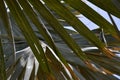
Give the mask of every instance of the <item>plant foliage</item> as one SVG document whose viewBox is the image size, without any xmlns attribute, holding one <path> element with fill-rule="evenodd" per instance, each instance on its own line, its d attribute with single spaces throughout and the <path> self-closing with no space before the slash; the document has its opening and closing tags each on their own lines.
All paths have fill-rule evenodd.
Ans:
<svg viewBox="0 0 120 80">
<path fill-rule="evenodd" d="M 105 18 L 91 8 L 86 2 L 89 2 L 97 6 L 107 12 L 110 16 L 112 15 L 120 19 L 120 0 L 89 0 L 85 1 L 81 0 L 27 0 L 0 0 L 0 57 L 0 79 L 5 80 L 120 80 L 113 75 L 120 75 L 120 65 L 119 50 L 120 34 L 118 29 L 111 17 L 112 23 L 108 22 Z M 83 15 L 101 28 L 93 31 L 89 30 L 85 24 L 76 17 L 77 14 Z M 70 30 L 65 28 L 65 25 L 73 27 L 76 31 Z"/>
</svg>

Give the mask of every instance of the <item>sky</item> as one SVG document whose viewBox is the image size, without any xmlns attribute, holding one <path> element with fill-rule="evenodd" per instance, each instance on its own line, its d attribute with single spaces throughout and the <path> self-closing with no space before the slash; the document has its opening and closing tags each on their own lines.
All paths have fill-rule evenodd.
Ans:
<svg viewBox="0 0 120 80">
<path fill-rule="evenodd" d="M 103 16 L 104 18 L 110 22 L 111 22 L 109 17 L 107 13 L 101 9 L 95 6 L 89 2 L 86 1 L 85 3 L 87 4 L 97 12 Z M 89 20 L 83 16 L 81 17 L 84 17 L 79 19 L 84 22 L 88 27 L 88 28 L 92 30 L 93 29 L 98 28 L 98 26 L 93 23 Z M 116 18 L 117 17 L 112 16 L 117 25 L 118 29 L 120 30 L 120 19 Z"/>
<path fill-rule="evenodd" d="M 82 15 L 79 15 L 79 19 L 91 30 L 98 28 L 99 28 L 97 25 L 92 22 Z M 111 21 L 107 13 L 101 9 L 95 6 L 89 2 L 85 0 L 86 5 L 87 4 L 97 12 L 100 14 L 107 20 L 111 23 Z M 120 30 L 120 19 L 116 18 L 117 17 L 112 16 L 119 30 Z"/>
</svg>

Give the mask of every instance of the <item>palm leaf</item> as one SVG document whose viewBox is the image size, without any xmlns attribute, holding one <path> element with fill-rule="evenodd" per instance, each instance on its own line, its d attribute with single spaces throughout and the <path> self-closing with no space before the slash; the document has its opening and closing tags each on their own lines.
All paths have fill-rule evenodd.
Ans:
<svg viewBox="0 0 120 80">
<path fill-rule="evenodd" d="M 0 78 L 4 80 L 7 79 L 6 76 L 6 72 L 5 69 L 6 71 L 5 66 L 5 62 L 3 49 L 2 42 L 2 41 L 0 37 Z"/>
<path fill-rule="evenodd" d="M 16 51 L 14 43 L 15 43 L 12 29 L 11 22 L 8 18 L 9 18 L 9 14 L 8 14 L 5 6 L 4 1 L 1 0 L 0 4 L 1 6 L 0 7 L 1 11 L 0 16 L 2 20 L 4 27 L 1 31 L 2 34 L 5 34 L 7 31 L 8 39 L 3 39 L 6 41 L 12 43 L 10 44 L 11 46 L 11 51 L 14 57 L 13 57 L 15 61 L 16 56 L 15 55 L 15 51 Z M 4 46 L 4 45 L 3 44 L 3 46 Z"/>
<path fill-rule="evenodd" d="M 116 17 L 120 18 L 120 12 L 119 12 L 119 9 L 116 7 L 116 5 L 113 4 L 116 2 L 114 1 L 113 0 L 111 1 L 111 0 L 109 0 L 104 2 L 104 0 L 99 1 L 99 0 L 87 0 L 95 4 L 97 6 L 100 7 L 102 9 L 116 16 Z M 109 4 L 109 5 L 106 5 L 106 4 Z M 99 4 L 99 3 L 101 3 Z M 117 0 L 118 1 L 118 0 Z M 114 2 L 114 3 L 113 2 Z M 118 3 L 119 4 L 119 3 Z M 101 5 L 100 5 L 101 4 Z"/>
<path fill-rule="evenodd" d="M 76 1 L 68 1 L 68 0 L 65 1 L 68 2 L 73 7 L 80 12 L 86 17 L 98 25 L 100 28 L 103 28 L 106 31 L 110 32 L 113 36 L 116 36 L 120 34 L 117 33 L 118 30 L 114 26 L 104 19 L 101 15 L 98 14 L 97 12 L 94 11 L 92 8 L 89 7 L 88 5 L 81 1 L 77 0 Z M 73 3 L 75 3 L 73 4 Z M 74 4 L 76 4 L 74 5 Z M 81 7 L 81 6 L 83 6 Z M 76 6 L 77 5 L 77 6 Z M 84 7 L 83 7 L 84 6 Z M 109 25 L 109 26 L 108 26 Z"/>
<path fill-rule="evenodd" d="M 14 80 L 18 79 L 19 80 L 25 79 L 26 80 L 39 80 L 43 79 L 48 80 L 67 80 L 65 79 L 73 80 L 71 79 L 77 80 L 81 79 L 82 80 L 119 80 L 112 74 L 120 75 L 119 69 L 120 63 L 119 65 L 120 60 L 118 56 L 119 52 L 118 47 L 119 49 L 119 42 L 120 38 L 118 29 L 113 25 L 106 20 L 99 14 L 82 1 L 78 0 L 51 0 L 53 1 L 47 0 L 12 0 L 14 1 L 6 0 L 0 0 L 0 8 L 3 12 L 0 12 L 0 30 L 4 32 L 0 34 L 0 39 L 7 41 L 5 42 L 1 41 L 0 46 L 1 55 L 0 66 L 1 64 L 0 73 L 0 79 Z M 108 46 L 106 46 L 101 40 L 99 33 L 97 37 L 95 32 L 88 29 L 86 25 L 79 20 L 74 12 L 78 11 L 89 19 L 96 24 L 106 32 L 111 34 L 103 34 L 107 42 Z M 100 0 L 102 1 L 96 0 L 98 1 L 92 0 L 87 0 L 92 3 L 111 14 L 119 18 L 120 18 L 118 0 L 114 1 L 109 1 L 111 0 L 106 1 Z M 69 30 L 63 27 L 67 25 L 72 26 L 76 31 Z M 17 60 L 13 60 L 13 53 L 15 54 L 14 58 Z M 117 47 L 117 51 L 112 50 Z M 12 44 L 8 41 L 11 40 Z M 5 54 L 8 57 L 4 57 Z M 63 1 L 63 3 L 60 2 Z M 5 59 L 3 59 L 6 58 L 6 62 Z"/>
</svg>

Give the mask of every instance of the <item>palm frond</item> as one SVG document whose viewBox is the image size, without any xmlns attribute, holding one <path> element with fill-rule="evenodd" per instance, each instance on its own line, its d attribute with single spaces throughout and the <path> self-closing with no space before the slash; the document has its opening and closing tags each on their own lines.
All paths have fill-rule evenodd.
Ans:
<svg viewBox="0 0 120 80">
<path fill-rule="evenodd" d="M 105 19 L 98 13 L 91 8 L 88 4 L 81 0 L 24 0 L 12 0 L 14 1 L 6 0 L 0 0 L 0 26 L 1 30 L 0 39 L 5 41 L 0 41 L 0 57 L 1 55 L 0 62 L 0 79 L 9 80 L 39 80 L 43 79 L 46 80 L 73 80 L 71 79 L 77 80 L 81 79 L 82 80 L 120 80 L 113 75 L 120 75 L 120 63 L 119 65 L 120 59 L 118 55 L 120 50 L 118 49 L 120 45 L 119 44 L 120 37 L 119 30 L 114 25 L 110 23 Z M 120 18 L 119 0 L 106 0 L 108 1 L 100 0 L 86 0 L 89 2 L 97 6 L 110 14 L 114 15 L 118 18 Z M 76 12 L 83 15 L 96 24 L 103 30 L 101 39 L 100 36 L 100 32 L 96 33 L 94 32 L 98 30 L 93 31 L 89 30 L 85 24 L 80 21 L 74 12 Z M 76 30 L 76 31 L 69 30 L 65 28 L 65 25 L 70 26 Z M 102 42 L 103 37 L 105 39 L 106 43 Z M 107 47 L 106 45 L 107 42 Z"/>
<path fill-rule="evenodd" d="M 4 80 L 8 78 L 6 78 L 6 73 L 5 62 L 4 55 L 2 42 L 1 37 L 0 40 L 0 68 L 1 66 L 0 71 L 0 78 Z"/>
</svg>

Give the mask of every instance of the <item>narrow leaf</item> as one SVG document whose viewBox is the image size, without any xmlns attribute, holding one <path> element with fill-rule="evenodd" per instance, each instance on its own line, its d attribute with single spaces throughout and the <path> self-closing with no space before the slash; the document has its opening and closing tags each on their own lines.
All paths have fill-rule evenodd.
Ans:
<svg viewBox="0 0 120 80">
<path fill-rule="evenodd" d="M 49 11 L 42 3 L 39 3 L 41 2 L 37 0 L 35 1 L 30 1 L 35 8 L 37 11 L 38 9 L 38 11 L 42 16 L 42 18 L 43 16 L 45 20 L 50 24 L 52 28 L 54 28 L 55 31 L 58 32 L 58 33 L 61 37 L 68 45 L 82 60 L 86 61 L 87 58 L 86 58 L 85 54 L 84 54 L 76 43 L 64 29 L 63 27 L 57 20 Z M 47 14 L 44 14 L 45 13 Z"/>
<path fill-rule="evenodd" d="M 73 15 L 70 11 L 57 0 L 53 0 L 52 2 L 49 0 L 44 0 L 47 6 L 48 6 L 52 9 L 57 13 L 71 25 L 72 25 L 72 27 L 76 30 L 82 35 L 88 39 L 90 41 L 96 46 L 104 53 L 108 56 L 111 57 L 112 56 L 116 56 L 114 54 L 110 52 L 106 47 L 105 49 L 105 45 L 94 35 L 96 34 L 94 34 L 81 22 L 80 21 L 80 20 Z"/>
<path fill-rule="evenodd" d="M 14 39 L 13 34 L 11 23 L 9 17 L 9 13 L 7 11 L 7 7 L 6 9 L 5 2 L 2 0 L 0 0 L 0 8 L 1 12 L 0 10 L 0 16 L 2 20 L 3 23 L 8 35 L 8 39 L 9 39 L 11 43 L 12 41 L 12 50 L 11 50 L 14 56 L 13 60 L 14 58 L 14 62 L 16 58 L 15 54 L 16 48 L 15 47 L 15 43 Z"/>
<path fill-rule="evenodd" d="M 25 37 L 33 52 L 36 57 L 42 68 L 45 72 L 49 73 L 49 68 L 48 68 L 44 53 L 44 52 L 41 46 L 39 41 L 33 31 L 26 17 L 21 9 L 21 8 L 17 2 L 18 1 L 11 1 L 7 0 L 6 2 L 9 8 L 10 8 L 10 12 L 11 12 L 18 25 Z"/>
<path fill-rule="evenodd" d="M 64 64 L 70 69 L 66 61 L 61 54 L 55 45 L 53 40 L 50 34 L 46 28 L 46 27 L 42 22 L 41 20 L 40 23 L 38 17 L 34 11 L 26 1 L 20 1 L 22 0 L 19 1 L 23 8 L 24 9 L 26 9 L 24 11 L 26 12 L 28 16 L 36 26 L 41 34 L 42 34 L 44 38 L 48 44 L 55 52 L 61 60 L 63 63 Z M 27 7 L 26 8 L 26 6 L 27 6 Z"/>
<path fill-rule="evenodd" d="M 89 19 L 95 23 L 102 29 L 104 29 L 104 31 L 108 31 L 110 33 L 116 38 L 120 40 L 119 38 L 120 36 L 119 32 L 117 28 L 114 27 L 116 26 L 114 26 L 105 19 L 99 14 L 95 11 L 82 1 L 78 0 L 73 0 L 75 1 L 69 0 L 64 0 L 74 8 L 80 12 Z"/>
<path fill-rule="evenodd" d="M 3 49 L 1 38 L 0 39 L 0 79 L 5 80 L 7 80 L 6 75 L 6 71 L 5 62 Z"/>
<path fill-rule="evenodd" d="M 89 1 L 95 5 L 108 12 L 119 18 L 120 18 L 120 10 L 117 8 L 116 7 L 113 2 L 113 0 L 106 0 L 108 1 L 100 0 L 87 0 Z M 107 5 L 108 4 L 110 5 Z"/>
</svg>

